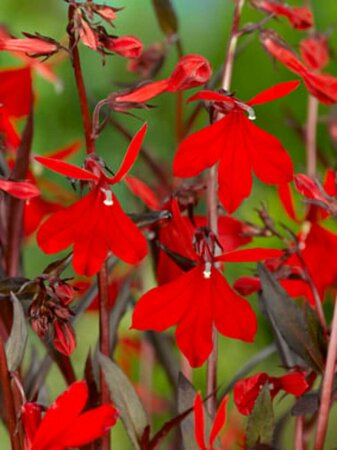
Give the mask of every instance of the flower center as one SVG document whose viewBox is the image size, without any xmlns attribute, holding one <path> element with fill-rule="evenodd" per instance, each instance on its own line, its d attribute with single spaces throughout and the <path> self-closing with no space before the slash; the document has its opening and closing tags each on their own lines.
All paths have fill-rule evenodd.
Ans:
<svg viewBox="0 0 337 450">
<path fill-rule="evenodd" d="M 203 275 L 205 279 L 210 279 L 211 275 L 211 271 L 212 265 L 210 262 L 206 262 L 205 265 L 205 270 L 203 271 Z"/>
<path fill-rule="evenodd" d="M 103 200 L 104 205 L 108 206 L 112 206 L 114 204 L 112 196 L 112 193 L 110 189 L 107 189 L 101 188 L 101 191 L 104 193 L 105 197 L 104 202 Z"/>
</svg>

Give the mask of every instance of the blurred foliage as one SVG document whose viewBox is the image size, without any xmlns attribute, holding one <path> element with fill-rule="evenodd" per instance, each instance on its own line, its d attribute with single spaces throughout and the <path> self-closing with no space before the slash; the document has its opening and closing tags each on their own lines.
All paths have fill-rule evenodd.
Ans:
<svg viewBox="0 0 337 450">
<path fill-rule="evenodd" d="M 36 99 L 34 153 L 41 154 L 65 146 L 77 139 L 82 139 L 82 125 L 74 79 L 69 61 L 65 60 L 56 66 L 56 71 L 63 83 L 63 90 L 57 93 L 53 86 L 36 75 L 34 81 Z M 179 20 L 179 27 L 184 53 L 199 53 L 209 59 L 216 72 L 223 62 L 234 3 L 230 0 L 173 0 Z M 62 0 L 0 0 L 0 18 L 14 36 L 19 37 L 21 32 L 38 32 L 61 41 L 66 41 L 67 4 Z M 259 44 L 258 37 L 256 33 L 244 37 L 240 42 L 238 56 L 235 62 L 232 89 L 240 99 L 248 99 L 269 86 L 284 81 L 294 79 L 293 75 L 279 64 L 272 61 Z M 293 159 L 297 172 L 303 171 L 305 167 L 304 146 L 294 131 L 287 126 L 285 114 L 289 109 L 303 125 L 306 116 L 307 96 L 306 89 L 302 86 L 290 96 L 257 108 L 257 124 L 281 139 Z M 106 64 L 102 66 L 100 56 L 81 45 L 81 60 L 91 106 L 124 84 L 135 80 L 135 76 L 126 70 L 127 61 L 119 56 L 108 57 Z M 174 124 L 175 120 L 175 95 L 165 94 L 152 102 L 158 107 L 152 110 L 136 112 L 137 116 L 150 122 L 145 144 L 169 171 L 175 148 Z M 115 34 L 133 34 L 141 39 L 146 46 L 163 38 L 155 17 L 151 0 L 117 0 L 113 2 L 109 0 L 104 3 L 118 7 L 126 7 L 117 16 Z M 264 318 L 259 315 L 259 330 L 255 343 L 250 345 L 222 338 L 220 344 L 219 383 L 224 386 L 242 365 L 259 350 L 270 343 L 270 333 L 265 324 Z M 255 222 L 257 218 L 255 210 L 263 200 L 277 222 L 282 222 L 293 227 L 276 199 L 275 187 L 262 186 L 255 178 L 253 193 L 236 216 Z M 337 51 L 337 0 L 313 1 L 317 30 L 331 33 L 332 60 L 326 71 L 337 75 L 336 55 Z M 95 348 L 97 339 L 97 316 L 93 313 L 81 319 L 76 328 L 78 345 L 72 359 L 80 377 L 83 370 L 84 359 L 89 348 Z M 110 128 L 104 131 L 98 141 L 98 151 L 112 168 L 117 167 L 128 144 L 116 130 Z M 26 276 L 36 276 L 51 259 L 42 253 L 31 239 L 25 253 Z M 284 20 L 272 20 L 269 25 L 278 32 L 290 44 L 296 47 L 303 33 L 292 30 Z M 332 166 L 336 166 L 336 155 L 326 133 L 324 124 L 320 124 L 318 132 L 320 147 Z M 141 210 L 141 204 L 129 194 L 125 187 L 117 186 L 116 191 L 128 211 Z M 65 387 L 57 368 L 50 372 L 50 398 L 54 397 Z M 120 425 L 111 432 L 115 448 L 127 449 L 129 444 Z M 154 376 L 155 392 L 168 395 L 169 389 L 163 374 L 160 368 Z M 254 265 L 230 265 L 227 272 L 231 281 L 238 274 L 251 274 Z M 141 121 L 125 115 L 114 113 L 120 122 L 134 132 L 140 127 Z M 258 21 L 264 16 L 248 5 L 244 9 L 242 23 Z M 169 74 L 177 58 L 176 51 L 173 46 L 159 78 Z M 132 172 L 151 183 L 153 178 L 140 159 Z M 17 59 L 0 52 L 0 67 L 21 65 Z M 195 370 L 196 388 L 204 388 L 205 368 Z M 267 370 L 272 367 L 275 375 L 279 370 L 276 357 L 271 357 L 266 365 L 260 366 L 256 370 Z M 196 123 L 197 128 L 206 122 L 207 117 L 204 111 Z M 124 333 L 128 329 L 130 322 L 128 315 L 123 322 Z M 185 107 L 186 118 L 195 107 L 190 104 Z M 74 157 L 73 162 L 82 162 L 83 153 Z M 320 105 L 320 114 L 326 114 L 326 108 Z M 9 448 L 4 443 L 0 436 L 1 449 Z M 256 245 L 266 245 L 265 241 L 258 239 Z M 52 174 L 52 179 L 60 181 L 60 176 Z M 137 379 L 138 368 L 135 364 L 134 371 Z M 290 5 L 302 3 L 289 0 Z M 185 99 L 190 95 L 191 91 L 183 94 Z M 276 243 L 269 240 L 267 246 Z"/>
</svg>

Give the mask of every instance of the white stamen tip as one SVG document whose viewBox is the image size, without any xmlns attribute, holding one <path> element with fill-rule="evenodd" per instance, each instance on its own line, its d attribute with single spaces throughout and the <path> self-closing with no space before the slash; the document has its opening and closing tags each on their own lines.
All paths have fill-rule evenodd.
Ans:
<svg viewBox="0 0 337 450">
<path fill-rule="evenodd" d="M 101 191 L 105 194 L 105 198 L 103 202 L 105 206 L 112 206 L 114 202 L 113 203 L 112 194 L 111 190 L 107 189 L 101 189 Z"/>
<path fill-rule="evenodd" d="M 254 110 L 253 109 L 249 109 L 248 112 L 248 116 L 249 120 L 253 120 L 252 121 L 256 119 L 256 115 Z"/>
<path fill-rule="evenodd" d="M 210 262 L 206 262 L 205 265 L 205 270 L 203 271 L 203 275 L 205 279 L 210 279 L 211 275 L 211 264 Z"/>
</svg>

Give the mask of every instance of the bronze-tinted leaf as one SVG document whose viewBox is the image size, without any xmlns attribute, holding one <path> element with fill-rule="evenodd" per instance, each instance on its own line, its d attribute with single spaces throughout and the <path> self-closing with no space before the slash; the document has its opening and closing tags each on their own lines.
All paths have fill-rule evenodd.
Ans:
<svg viewBox="0 0 337 450">
<path fill-rule="evenodd" d="M 177 33 L 178 27 L 178 20 L 171 0 L 152 0 L 159 24 L 161 29 L 165 35 L 169 36 Z"/>
<path fill-rule="evenodd" d="M 291 350 L 298 355 L 316 370 L 322 371 L 324 367 L 324 355 L 321 348 L 316 339 L 313 338 L 312 330 L 312 325 L 309 324 L 305 314 L 288 295 L 284 289 L 280 286 L 269 271 L 259 263 L 259 274 L 262 286 L 262 298 L 265 308 L 272 319 L 271 323 L 275 323 L 279 332 Z"/>
<path fill-rule="evenodd" d="M 11 299 L 13 306 L 13 321 L 11 331 L 5 346 L 8 368 L 10 371 L 14 371 L 18 369 L 23 357 L 26 345 L 27 339 L 27 330 L 26 321 L 23 309 L 20 302 L 15 295 L 11 292 Z"/>
<path fill-rule="evenodd" d="M 145 410 L 132 384 L 122 370 L 112 361 L 107 357 L 98 352 L 98 360 L 101 367 L 110 392 L 111 398 L 114 404 L 119 411 L 121 419 L 123 423 L 134 448 L 137 450 L 141 450 L 140 443 L 145 429 L 149 423 Z"/>
</svg>

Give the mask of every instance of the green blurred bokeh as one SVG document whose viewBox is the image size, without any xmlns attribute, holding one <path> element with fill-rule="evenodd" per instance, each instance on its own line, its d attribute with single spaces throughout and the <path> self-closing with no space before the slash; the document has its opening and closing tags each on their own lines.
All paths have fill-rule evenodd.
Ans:
<svg viewBox="0 0 337 450">
<path fill-rule="evenodd" d="M 78 139 L 83 139 L 82 125 L 77 94 L 70 62 L 66 59 L 55 68 L 63 84 L 63 90 L 57 93 L 53 86 L 38 76 L 33 77 L 36 94 L 35 130 L 33 148 L 35 153 L 42 154 L 67 145 Z M 215 71 L 222 65 L 233 11 L 233 2 L 229 0 L 174 0 L 174 4 L 179 18 L 179 31 L 185 54 L 198 53 L 208 58 Z M 42 33 L 64 42 L 67 16 L 67 4 L 62 0 L 0 0 L 0 21 L 8 27 L 11 33 L 18 37 L 22 31 Z M 241 99 L 248 99 L 260 91 L 276 83 L 297 78 L 279 64 L 275 64 L 260 46 L 257 34 L 242 38 L 239 56 L 235 62 L 232 89 Z M 285 112 L 290 109 L 301 124 L 305 122 L 307 102 L 307 92 L 302 85 L 292 96 L 257 108 L 257 124 L 281 139 L 293 159 L 297 172 L 305 171 L 305 149 L 295 132 L 287 126 Z M 81 45 L 81 61 L 91 107 L 123 83 L 135 81 L 135 77 L 126 70 L 127 61 L 117 56 L 108 57 L 106 65 L 102 66 L 100 56 Z M 139 117 L 148 120 L 149 126 L 146 143 L 157 159 L 169 169 L 175 150 L 175 97 L 167 94 L 151 102 L 159 106 L 153 110 L 136 112 Z M 104 2 L 114 7 L 126 7 L 119 13 L 115 29 L 110 32 L 120 35 L 133 34 L 141 39 L 145 46 L 163 39 L 154 14 L 150 0 Z M 220 339 L 219 382 L 225 385 L 245 361 L 270 342 L 270 332 L 259 313 L 260 328 L 255 343 L 250 345 L 226 339 Z M 255 180 L 253 193 L 250 198 L 240 209 L 236 216 L 257 223 L 257 218 L 254 210 L 264 200 L 273 217 L 295 229 L 286 217 L 276 199 L 274 187 L 268 187 Z M 97 317 L 94 312 L 82 318 L 76 326 L 78 346 L 72 358 L 80 378 L 83 371 L 84 362 L 89 347 L 94 348 L 97 340 Z M 313 0 L 317 30 L 331 32 L 332 54 L 336 54 L 336 48 L 337 0 Z M 124 154 L 127 144 L 115 129 L 106 129 L 98 140 L 98 153 L 104 157 L 111 168 L 116 168 Z M 37 275 L 51 261 L 50 257 L 43 254 L 31 239 L 27 245 L 24 257 L 26 275 L 30 277 Z M 291 29 L 285 20 L 271 21 L 270 26 L 279 32 L 288 43 L 296 47 L 301 37 L 306 35 Z M 318 132 L 320 147 L 333 166 L 336 161 L 336 156 L 327 134 L 324 124 L 320 124 Z M 123 186 L 117 186 L 116 192 L 127 211 L 143 210 L 141 204 L 131 196 Z M 65 386 L 58 370 L 52 369 L 49 379 L 50 398 L 54 398 Z M 129 449 L 129 444 L 120 425 L 113 430 L 112 437 L 115 449 Z M 170 396 L 168 386 L 162 371 L 156 370 L 154 390 L 166 397 Z M 239 274 L 251 274 L 254 269 L 254 265 L 238 265 L 234 268 L 229 267 L 226 273 L 231 281 Z M 154 184 L 154 178 L 140 159 L 133 169 L 133 173 Z M 173 47 L 159 77 L 164 77 L 169 74 L 178 57 Z M 247 5 L 244 10 L 243 22 L 254 22 L 262 18 L 262 14 Z M 118 119 L 134 133 L 139 127 L 141 122 L 125 115 L 117 115 Z M 21 65 L 17 59 L 0 52 L 1 67 Z M 273 374 L 280 372 L 276 358 L 271 358 L 266 365 L 260 366 L 256 370 L 271 370 Z M 204 390 L 205 368 L 195 370 L 196 387 Z M 326 71 L 337 74 L 336 63 L 333 59 Z M 8 440 L 0 435 L 1 450 L 9 448 Z M 277 245 L 276 242 L 257 240 L 256 245 Z M 202 113 L 198 121 L 198 126 L 207 122 L 206 114 Z M 84 150 L 71 161 L 79 163 L 83 160 Z M 123 322 L 123 329 L 127 330 L 130 324 L 129 315 Z M 186 105 L 185 110 L 186 118 L 193 109 L 193 105 Z M 59 181 L 61 177 L 48 174 L 52 179 Z M 335 434 L 333 429 L 330 434 L 332 444 Z M 321 106 L 322 115 L 327 113 L 326 108 Z M 31 340 L 37 346 L 37 341 L 32 335 Z M 135 381 L 139 369 L 135 367 Z"/>
</svg>

